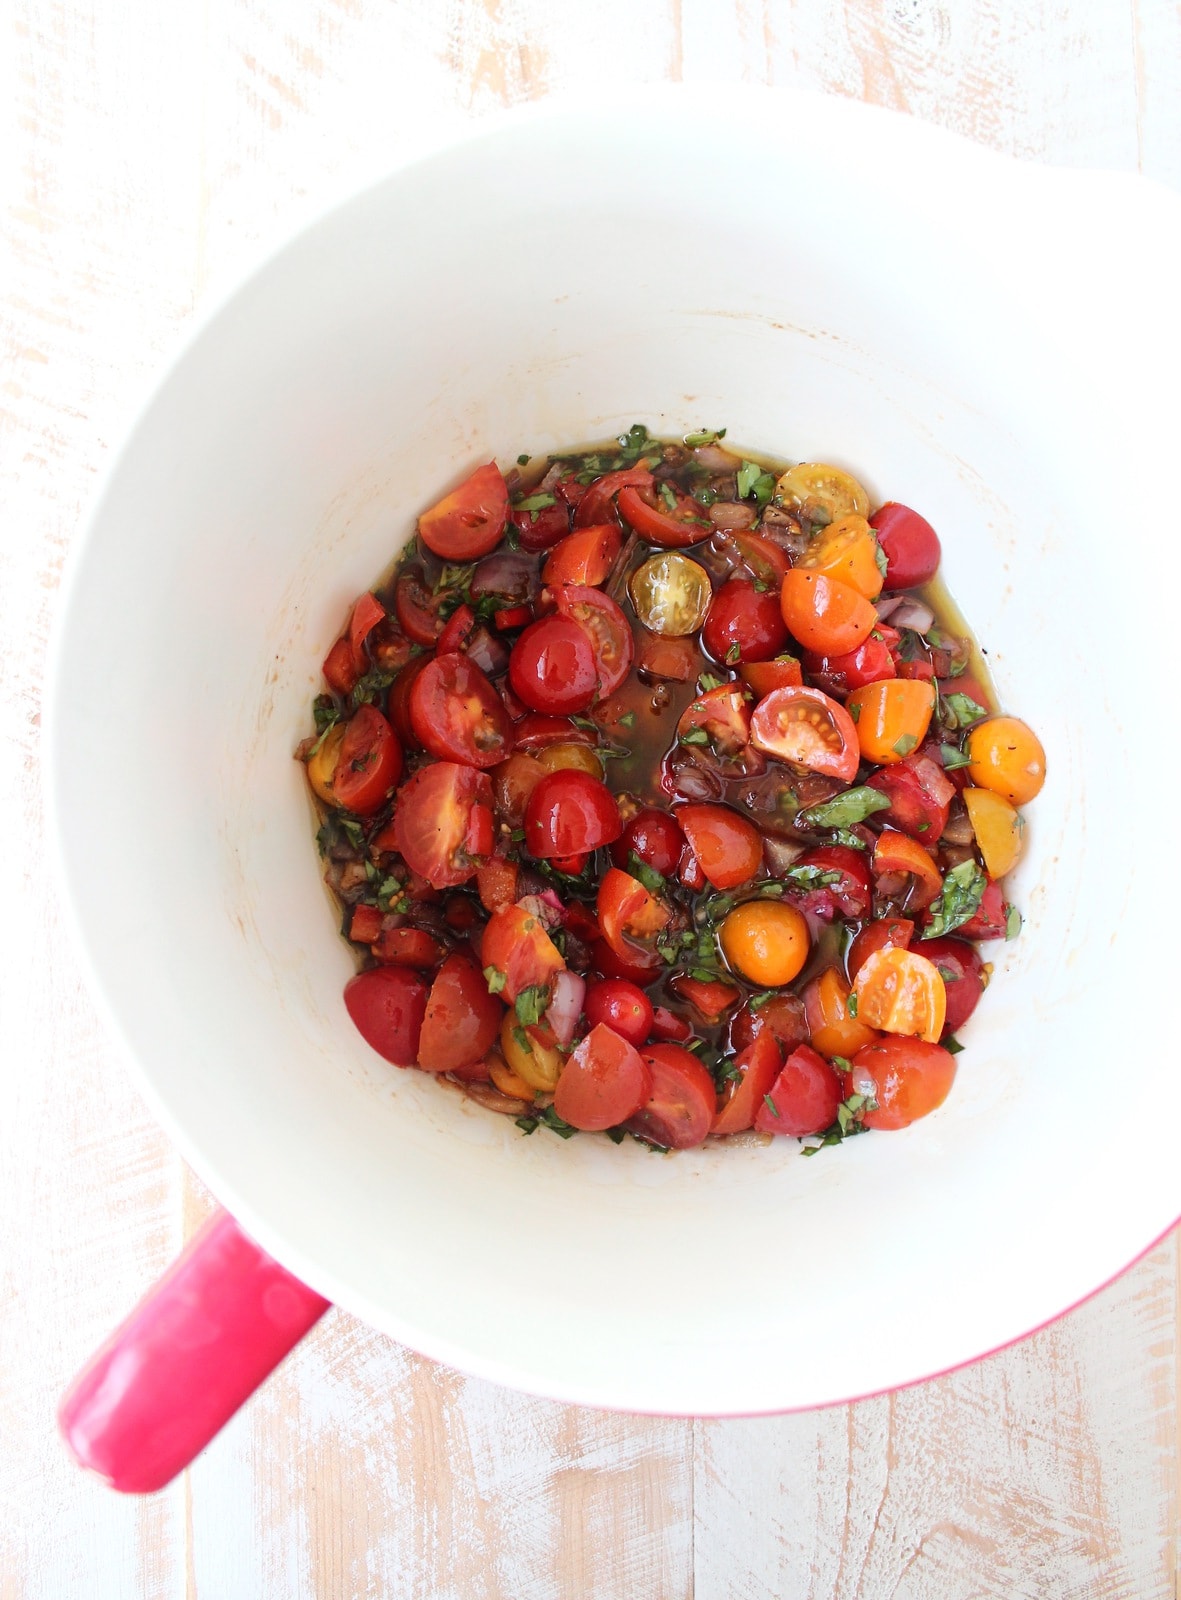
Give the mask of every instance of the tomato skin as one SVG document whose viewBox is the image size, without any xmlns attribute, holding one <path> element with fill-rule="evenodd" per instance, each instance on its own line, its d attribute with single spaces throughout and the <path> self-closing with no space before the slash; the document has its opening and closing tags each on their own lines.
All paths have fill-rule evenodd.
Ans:
<svg viewBox="0 0 1181 1600">
<path fill-rule="evenodd" d="M 617 522 L 580 527 L 561 540 L 550 553 L 542 569 L 542 582 L 552 587 L 563 584 L 597 587 L 609 577 L 622 548 L 622 536 Z"/>
<path fill-rule="evenodd" d="M 553 716 L 535 712 L 528 712 L 515 724 L 513 751 L 535 752 L 555 743 L 594 743 L 593 735 L 585 729 L 580 727 L 569 717 Z"/>
<path fill-rule="evenodd" d="M 620 950 L 611 945 L 604 936 L 590 942 L 590 953 L 593 965 L 606 978 L 626 980 L 640 986 L 651 983 L 664 969 L 664 962 L 655 950 L 646 950 L 635 944 Z M 685 1037 L 691 1037 L 691 1031 L 686 1027 Z"/>
<path fill-rule="evenodd" d="M 496 815 L 512 829 L 523 826 L 525 812 L 533 791 L 545 775 L 545 769 L 536 758 L 522 751 L 516 751 L 491 772 L 491 776 Z"/>
<path fill-rule="evenodd" d="M 587 989 L 584 1002 L 584 1010 L 588 1022 L 592 1027 L 603 1022 L 633 1045 L 641 1045 L 647 1040 L 653 1021 L 653 1006 L 640 986 L 626 980 L 605 978 L 590 984 Z"/>
<path fill-rule="evenodd" d="M 828 693 L 847 693 L 875 681 L 895 677 L 897 673 L 894 658 L 885 640 L 876 638 L 872 634 L 853 651 L 836 655 L 822 655 L 809 651 L 804 654 L 803 665 L 811 679 L 819 679 L 821 687 Z"/>
<path fill-rule="evenodd" d="M 866 780 L 867 785 L 881 791 L 891 802 L 889 809 L 875 814 L 877 820 L 909 835 L 925 844 L 934 844 L 942 835 L 948 820 L 950 802 L 956 791 L 940 765 L 919 751 L 896 764 L 875 772 Z"/>
<path fill-rule="evenodd" d="M 773 690 L 757 704 L 751 716 L 751 743 L 755 748 L 776 759 L 851 783 L 856 774 L 861 754 L 857 730 L 846 709 L 819 690 L 804 686 Z"/>
<path fill-rule="evenodd" d="M 625 522 L 648 542 L 663 548 L 682 548 L 699 543 L 712 533 L 712 525 L 703 512 L 703 507 L 690 497 L 675 491 L 675 509 L 666 508 L 653 483 L 646 487 L 628 486 L 619 491 L 618 509 Z"/>
<path fill-rule="evenodd" d="M 587 632 L 569 616 L 549 615 L 532 624 L 522 632 L 511 650 L 508 680 L 521 701 L 532 710 L 549 714 L 567 714 L 585 711 L 596 697 L 599 681 L 592 642 Z"/>
<path fill-rule="evenodd" d="M 412 568 L 399 575 L 395 588 L 395 610 L 398 622 L 408 637 L 416 643 L 429 647 L 434 645 L 445 627 L 444 620 L 439 613 L 446 595 L 432 593 L 426 586 L 420 569 Z"/>
<path fill-rule="evenodd" d="M 687 1149 L 700 1145 L 710 1132 L 715 1112 L 717 1096 L 713 1079 L 693 1053 L 674 1043 L 657 1043 L 648 1046 L 642 1055 L 652 1082 L 645 1104 L 627 1120 L 628 1130 L 666 1149 Z"/>
<path fill-rule="evenodd" d="M 366 670 L 365 640 L 374 627 L 386 620 L 386 610 L 372 593 L 364 592 L 355 602 L 345 634 L 333 644 L 323 664 L 323 675 L 334 692 L 342 696 L 349 694 Z"/>
<path fill-rule="evenodd" d="M 652 1090 L 652 1073 L 637 1048 L 604 1024 L 597 1024 L 576 1047 L 563 1068 L 554 1093 L 554 1110 L 567 1122 L 583 1131 L 602 1131 L 625 1122 L 644 1106 Z"/>
<path fill-rule="evenodd" d="M 727 1135 L 744 1131 L 753 1127 L 756 1114 L 764 1105 L 764 1098 L 770 1091 L 783 1066 L 783 1055 L 771 1030 L 763 1030 L 736 1053 L 733 1065 L 741 1074 L 740 1079 L 728 1081 L 721 1090 L 711 1132 L 717 1135 Z"/>
<path fill-rule="evenodd" d="M 400 780 L 403 768 L 403 755 L 397 737 L 386 718 L 371 704 L 363 704 L 353 715 L 346 727 L 332 781 L 332 788 L 338 804 L 359 815 L 369 815 L 381 808 L 390 792 Z"/>
<path fill-rule="evenodd" d="M 810 912 L 826 920 L 831 920 L 838 914 L 851 920 L 859 920 L 870 915 L 872 900 L 871 875 L 866 853 L 845 845 L 823 845 L 807 852 L 795 863 L 796 867 L 814 867 L 823 873 L 840 873 L 840 878 L 832 883 L 797 887 L 789 884 L 786 894 L 787 899 L 801 910 Z"/>
<path fill-rule="evenodd" d="M 463 603 L 457 607 L 448 620 L 439 636 L 436 647 L 438 655 L 442 656 L 459 650 L 475 625 L 475 615 L 470 605 Z"/>
<path fill-rule="evenodd" d="M 410 659 L 399 671 L 389 690 L 387 698 L 387 715 L 404 748 L 419 749 L 419 743 L 413 729 L 410 713 L 410 698 L 414 684 L 420 674 L 430 663 L 432 659 L 429 655 L 420 655 Z"/>
<path fill-rule="evenodd" d="M 789 1053 L 799 1045 L 810 1041 L 803 1000 L 791 992 L 773 995 L 757 1008 L 748 1003 L 734 1016 L 730 1031 L 730 1048 L 736 1052 L 743 1051 L 764 1032 L 768 1032 L 783 1053 Z"/>
<path fill-rule="evenodd" d="M 419 1040 L 419 1065 L 426 1071 L 445 1072 L 457 1070 L 483 1059 L 494 1044 L 505 1012 L 501 1003 L 490 994 L 482 972 L 468 956 L 457 953 L 445 959 L 431 987 Z"/>
<path fill-rule="evenodd" d="M 877 1109 L 862 1115 L 863 1124 L 870 1129 L 893 1131 L 900 1129 L 937 1109 L 946 1100 L 957 1070 L 954 1057 L 940 1045 L 917 1039 L 895 1037 L 881 1039 L 857 1052 L 851 1062 L 851 1071 L 844 1075 L 845 1093 L 863 1092 L 856 1086 L 868 1076 L 876 1085 Z"/>
<path fill-rule="evenodd" d="M 574 517 L 574 526 L 578 528 L 604 523 L 615 515 L 615 498 L 621 490 L 629 487 L 645 489 L 651 488 L 654 482 L 652 473 L 645 468 L 631 468 L 605 474 L 590 484 L 578 502 Z"/>
<path fill-rule="evenodd" d="M 803 680 L 801 664 L 796 658 L 781 655 L 771 660 L 746 663 L 739 666 L 739 676 L 751 690 L 756 700 L 761 700 L 776 689 L 802 686 Z"/>
<path fill-rule="evenodd" d="M 505 1004 L 512 1005 L 522 991 L 531 987 L 549 988 L 555 975 L 565 968 L 565 962 L 539 919 L 519 904 L 511 904 L 494 912 L 484 930 L 480 955 L 485 967 L 490 967 L 503 974 L 505 981 L 501 994 Z"/>
<path fill-rule="evenodd" d="M 757 1131 L 799 1137 L 822 1133 L 835 1121 L 842 1096 L 841 1080 L 827 1061 L 808 1045 L 801 1045 L 788 1057 L 765 1099 L 756 1111 L 754 1126 Z"/>
<path fill-rule="evenodd" d="M 627 678 L 632 664 L 634 649 L 631 627 L 618 604 L 598 589 L 584 585 L 564 584 L 555 589 L 554 596 L 559 615 L 572 621 L 584 631 L 591 643 L 598 680 L 596 698 L 605 700 L 619 689 Z"/>
<path fill-rule="evenodd" d="M 714 660 L 729 665 L 740 663 L 768 661 L 785 648 L 788 636 L 777 595 L 772 591 L 758 589 L 754 583 L 740 578 L 730 578 L 715 592 L 701 632 L 702 643 Z"/>
<path fill-rule="evenodd" d="M 872 870 L 879 893 L 885 898 L 899 901 L 905 910 L 918 913 L 931 904 L 940 893 L 943 880 L 937 866 L 923 845 L 908 835 L 886 827 L 879 836 L 873 853 Z"/>
<path fill-rule="evenodd" d="M 424 971 L 435 970 L 443 961 L 447 953 L 441 942 L 424 930 L 410 927 L 382 929 L 372 942 L 373 957 L 378 963 L 415 968 Z"/>
<path fill-rule="evenodd" d="M 707 803 L 682 805 L 678 808 L 676 816 L 691 849 L 707 880 L 717 889 L 729 889 L 745 884 L 757 875 L 762 865 L 762 839 L 753 824 L 725 806 Z"/>
<path fill-rule="evenodd" d="M 613 842 L 622 832 L 622 824 L 615 798 L 604 783 L 584 772 L 572 769 L 563 769 L 546 775 L 534 789 L 526 808 L 524 825 L 526 850 L 539 859 L 560 858 L 590 851 Z"/>
<path fill-rule="evenodd" d="M 458 487 L 418 518 L 418 532 L 427 548 L 446 561 L 466 563 L 490 553 L 499 544 L 508 520 L 509 500 L 504 477 L 494 461 L 477 469 Z"/>
<path fill-rule="evenodd" d="M 398 793 L 393 821 L 394 845 L 410 867 L 436 889 L 456 886 L 474 876 L 478 863 L 474 846 L 486 834 L 490 854 L 492 834 L 491 785 L 487 775 L 470 767 L 448 762 L 434 762 L 415 773 Z"/>
<path fill-rule="evenodd" d="M 848 952 L 846 964 L 850 982 L 854 981 L 860 968 L 868 957 L 877 950 L 886 947 L 909 948 L 915 932 L 914 921 L 898 916 L 890 916 L 867 922 L 855 937 Z"/>
<path fill-rule="evenodd" d="M 921 943 L 919 948 L 924 956 L 934 963 L 944 981 L 946 992 L 946 1011 L 942 1038 L 955 1033 L 972 1015 L 984 991 L 983 962 L 978 950 L 963 938 L 941 937 Z"/>
<path fill-rule="evenodd" d="M 919 679 L 894 678 L 876 681 L 852 692 L 846 702 L 848 714 L 855 720 L 862 758 L 876 764 L 894 765 L 909 756 L 924 740 L 935 708 L 936 693 L 932 683 Z"/>
<path fill-rule="evenodd" d="M 676 1015 L 666 1007 L 658 1006 L 654 1008 L 651 1038 L 659 1042 L 685 1042 L 693 1037 L 692 1028 L 686 1020 Z"/>
<path fill-rule="evenodd" d="M 379 966 L 361 973 L 349 980 L 344 989 L 344 1001 L 350 1017 L 367 1044 L 388 1061 L 400 1067 L 412 1067 L 417 1061 L 420 1035 L 427 1004 L 428 988 L 422 977 L 407 967 Z"/>
<path fill-rule="evenodd" d="M 632 852 L 642 862 L 665 877 L 672 876 L 677 870 L 685 844 L 684 834 L 673 815 L 647 806 L 640 810 L 624 828 L 620 837 L 611 848 L 612 859 L 617 867 L 628 871 Z"/>
<path fill-rule="evenodd" d="M 570 517 L 568 507 L 556 502 L 554 506 L 540 508 L 533 512 L 524 511 L 519 506 L 511 508 L 510 515 L 521 548 L 531 553 L 536 553 L 553 547 L 570 532 Z"/>
<path fill-rule="evenodd" d="M 900 502 L 886 502 L 869 519 L 887 560 L 886 587 L 891 590 L 914 588 L 930 581 L 935 575 L 941 561 L 941 545 L 935 529 L 919 514 Z"/>
<path fill-rule="evenodd" d="M 439 655 L 416 676 L 409 697 L 410 720 L 417 739 L 428 752 L 441 760 L 457 762 L 483 769 L 497 765 L 508 756 L 512 742 L 512 725 L 499 696 L 483 672 L 466 656 L 458 652 Z"/>
<path fill-rule="evenodd" d="M 738 565 L 754 580 L 777 592 L 791 564 L 786 554 L 780 547 L 764 536 L 747 530 L 731 530 L 724 535 L 724 544 L 738 556 Z"/>
<path fill-rule="evenodd" d="M 852 586 L 809 569 L 795 567 L 784 577 L 780 599 L 782 616 L 790 633 L 804 649 L 825 655 L 842 654 L 855 650 L 870 634 L 878 617 L 873 605 Z"/>
</svg>

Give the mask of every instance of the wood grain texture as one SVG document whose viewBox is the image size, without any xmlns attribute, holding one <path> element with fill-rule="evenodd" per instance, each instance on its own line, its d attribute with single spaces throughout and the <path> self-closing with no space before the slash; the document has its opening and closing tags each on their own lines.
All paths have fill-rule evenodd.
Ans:
<svg viewBox="0 0 1181 1600">
<path fill-rule="evenodd" d="M 576 5 L 566 0 L 209 0 L 188 9 L 125 0 L 0 0 L 0 803 L 7 849 L 0 855 L 2 1298 L 0 1305 L 0 1597 L 4 1600 L 341 1600 L 353 1596 L 601 1600 L 637 1596 L 960 1600 L 970 1596 L 1159 1600 L 1178 1592 L 1178 1238 L 1060 1323 L 985 1363 L 901 1394 L 792 1418 L 693 1423 L 606 1415 L 522 1397 L 441 1369 L 335 1312 L 181 1482 L 149 1502 L 118 1500 L 68 1467 L 51 1430 L 61 1383 L 190 1232 L 208 1202 L 155 1128 L 86 992 L 47 866 L 38 738 L 45 655 L 63 562 L 97 478 L 147 381 L 200 304 L 334 189 L 503 104 L 622 79 L 796 84 L 891 105 L 1021 156 L 1132 169 L 1181 185 L 1181 10 L 1170 0 L 970 0 L 662 0 Z"/>
</svg>

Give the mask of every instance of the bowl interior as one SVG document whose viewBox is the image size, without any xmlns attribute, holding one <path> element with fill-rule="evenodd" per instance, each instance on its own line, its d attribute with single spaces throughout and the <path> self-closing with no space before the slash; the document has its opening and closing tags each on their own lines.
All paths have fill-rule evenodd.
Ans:
<svg viewBox="0 0 1181 1600">
<path fill-rule="evenodd" d="M 1112 1106 L 1112 1068 L 1127 1052 L 1118 1009 L 1097 1002 L 1134 978 L 1152 923 L 1152 882 L 1119 828 L 1134 802 L 1138 718 L 1132 663 L 1088 647 L 1080 620 L 1111 612 L 1125 578 L 1099 569 L 1111 531 L 1093 490 L 1104 417 L 1079 415 L 1075 383 L 1038 342 L 1038 307 L 1013 303 L 947 220 L 967 185 L 1025 181 L 964 149 L 927 169 L 911 132 L 828 108 L 798 121 L 776 106 L 763 124 L 573 115 L 520 122 L 401 173 L 335 211 L 275 257 L 210 321 L 167 376 L 114 470 L 78 565 L 58 655 L 52 758 L 65 871 L 96 975 L 169 1126 L 218 1193 L 278 1256 L 326 1293 L 429 1354 L 542 1393 L 638 1409 L 698 1412 L 775 1410 L 836 1399 L 914 1379 L 1004 1343 L 1096 1286 L 1172 1220 L 1177 1192 L 1133 1104 Z M 319 664 L 356 593 L 374 581 L 412 531 L 415 512 L 479 462 L 596 440 L 639 420 L 666 435 L 719 424 L 748 449 L 848 466 L 877 498 L 914 503 L 941 531 L 948 584 L 986 651 L 1003 701 L 1042 733 L 1050 770 L 1015 886 L 1027 927 L 1017 942 L 993 947 L 995 985 L 965 1034 L 956 1089 L 941 1112 L 903 1134 L 862 1139 L 804 1161 L 793 1142 L 659 1157 L 629 1143 L 530 1137 L 418 1074 L 386 1068 L 353 1033 L 340 998 L 351 964 L 322 884 L 295 746 L 307 730 Z"/>
</svg>

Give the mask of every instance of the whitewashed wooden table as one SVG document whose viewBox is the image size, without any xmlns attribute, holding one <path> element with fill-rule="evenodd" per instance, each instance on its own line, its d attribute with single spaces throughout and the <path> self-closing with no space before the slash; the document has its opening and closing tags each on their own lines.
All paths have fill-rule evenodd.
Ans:
<svg viewBox="0 0 1181 1600">
<path fill-rule="evenodd" d="M 208 1202 L 148 1117 L 84 991 L 46 862 L 38 748 L 40 695 L 61 567 L 100 469 L 153 372 L 205 298 L 334 189 L 503 104 L 607 81 L 677 79 L 803 85 L 892 105 L 1026 158 L 1137 169 L 1181 187 L 1181 10 L 1173 0 L 945 0 L 599 0 L 209 0 L 183 7 L 128 0 L 3 0 L 0 4 L 0 330 L 0 606 L 3 610 L 0 920 L 4 1290 L 0 1305 L 0 1597 L 42 1600 L 344 1600 L 362 1596 L 464 1600 L 681 1600 L 962 1600 L 985 1596 L 1157 1600 L 1178 1594 L 1178 1247 L 1175 1235 L 1096 1298 L 1027 1342 L 969 1370 L 892 1397 L 790 1418 L 719 1422 L 631 1419 L 537 1401 L 455 1375 L 335 1312 L 187 1475 L 150 1501 L 121 1501 L 68 1466 L 51 1430 L 54 1398 L 76 1365 L 176 1250 Z"/>
</svg>

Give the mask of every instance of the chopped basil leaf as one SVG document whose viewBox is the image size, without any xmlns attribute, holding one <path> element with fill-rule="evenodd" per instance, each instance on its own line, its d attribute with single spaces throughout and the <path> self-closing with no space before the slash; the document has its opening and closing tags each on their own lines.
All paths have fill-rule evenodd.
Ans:
<svg viewBox="0 0 1181 1600">
<path fill-rule="evenodd" d="M 851 1063 L 848 1058 L 839 1055 L 831 1058 L 832 1065 L 838 1070 L 844 1072 L 848 1072 L 852 1070 Z"/>
<path fill-rule="evenodd" d="M 751 1010 L 756 1012 L 764 1006 L 775 997 L 774 991 L 766 990 L 752 996 L 748 1003 Z"/>
<path fill-rule="evenodd" d="M 936 963 L 936 969 L 946 984 L 952 982 L 960 980 L 960 973 L 943 964 Z"/>
<path fill-rule="evenodd" d="M 530 496 L 516 503 L 514 509 L 525 512 L 535 512 L 556 505 L 556 496 L 549 493 L 539 493 Z"/>
<path fill-rule="evenodd" d="M 704 728 L 698 727 L 688 730 L 679 736 L 679 743 L 686 745 L 704 746 L 709 744 L 709 735 Z"/>
<path fill-rule="evenodd" d="M 774 491 L 776 481 L 774 475 L 763 470 L 759 464 L 744 459 L 736 475 L 737 491 L 740 500 L 753 496 L 760 508 L 768 503 Z"/>
<path fill-rule="evenodd" d="M 678 503 L 676 493 L 670 484 L 662 481 L 658 486 L 658 491 L 662 500 L 670 512 L 676 512 Z"/>
<path fill-rule="evenodd" d="M 684 437 L 683 441 L 686 447 L 693 449 L 719 442 L 726 435 L 727 431 L 724 427 L 718 430 L 704 430 L 688 434 Z"/>
<path fill-rule="evenodd" d="M 946 770 L 954 770 L 965 767 L 971 764 L 970 757 L 953 744 L 941 743 L 939 747 L 942 763 Z"/>
<path fill-rule="evenodd" d="M 389 875 L 378 886 L 376 890 L 376 900 L 378 906 L 384 913 L 395 909 L 393 902 L 401 895 L 402 885 L 398 878 Z M 401 910 L 401 902 L 399 898 L 398 909 Z"/>
<path fill-rule="evenodd" d="M 524 989 L 517 995 L 514 1009 L 521 1024 L 526 1027 L 539 1023 L 548 1007 L 550 996 L 548 987 L 543 985 L 533 985 Z"/>
<path fill-rule="evenodd" d="M 825 869 L 813 864 L 801 864 L 789 868 L 783 875 L 783 880 L 792 885 L 809 889 L 822 888 L 841 881 L 844 874 L 838 869 Z"/>
<path fill-rule="evenodd" d="M 928 939 L 942 936 L 970 921 L 979 909 L 988 881 L 981 867 L 973 860 L 969 859 L 950 869 L 944 878 L 941 892 L 930 908 L 931 919 L 921 938 Z"/>
<path fill-rule="evenodd" d="M 940 720 L 948 727 L 953 729 L 966 728 L 988 715 L 988 710 L 964 692 L 956 692 L 949 695 L 940 697 L 939 706 Z"/>
<path fill-rule="evenodd" d="M 489 993 L 495 995 L 503 991 L 506 981 L 506 974 L 492 965 L 484 967 L 483 972 L 486 980 Z"/>
<path fill-rule="evenodd" d="M 1005 936 L 1007 942 L 1019 937 L 1023 924 L 1022 915 L 1016 906 L 1009 905 L 1006 909 Z"/>
<path fill-rule="evenodd" d="M 640 858 L 634 850 L 629 853 L 628 872 L 635 878 L 652 894 L 662 894 L 666 888 L 666 878 Z"/>
<path fill-rule="evenodd" d="M 883 549 L 875 540 L 874 549 L 874 558 L 879 572 L 883 579 L 887 578 L 888 568 L 888 559 Z"/>
<path fill-rule="evenodd" d="M 323 735 L 340 719 L 341 713 L 330 695 L 316 696 L 313 706 L 313 714 L 316 731 L 322 736 L 309 754 L 315 753 L 323 741 Z"/>
<path fill-rule="evenodd" d="M 727 680 L 720 678 L 708 673 L 702 673 L 698 680 L 698 693 L 703 694 L 717 688 L 723 687 Z"/>
<path fill-rule="evenodd" d="M 807 827 L 821 828 L 836 827 L 849 827 L 864 820 L 875 812 L 889 808 L 891 801 L 880 789 L 866 785 L 848 789 L 829 800 L 812 806 L 799 813 L 798 822 Z"/>
<path fill-rule="evenodd" d="M 864 839 L 859 835 L 849 830 L 838 828 L 833 831 L 831 842 L 863 851 L 867 851 L 869 847 Z"/>
<path fill-rule="evenodd" d="M 636 716 L 634 710 L 628 710 L 622 715 L 618 719 L 620 725 L 631 728 L 635 726 L 636 720 Z"/>
<path fill-rule="evenodd" d="M 531 458 L 528 454 L 520 454 L 517 459 L 517 466 L 523 466 L 528 464 Z"/>
<path fill-rule="evenodd" d="M 780 1114 L 774 1101 L 770 1094 L 768 1093 L 764 1095 L 764 1101 L 774 1117 L 779 1118 Z"/>
<path fill-rule="evenodd" d="M 522 1130 L 523 1135 L 529 1135 L 536 1131 L 539 1124 L 536 1116 L 524 1115 L 515 1119 L 515 1125 Z"/>
<path fill-rule="evenodd" d="M 538 1122 L 565 1139 L 572 1137 L 578 1130 L 559 1116 L 551 1105 L 542 1109 L 536 1114 Z"/>
<path fill-rule="evenodd" d="M 953 1056 L 963 1051 L 964 1047 L 952 1034 L 942 1040 L 943 1047 Z"/>
<path fill-rule="evenodd" d="M 475 570 L 475 563 L 466 565 L 444 564 L 432 592 L 437 593 L 459 591 L 466 593 L 468 589 Z"/>
<path fill-rule="evenodd" d="M 858 1012 L 858 997 L 854 991 L 850 991 L 846 1003 L 846 1008 L 848 1015 L 852 1018 L 856 1019 Z"/>
<path fill-rule="evenodd" d="M 898 756 L 904 757 L 910 754 L 919 742 L 914 734 L 904 734 L 895 741 L 892 748 Z"/>
<path fill-rule="evenodd" d="M 730 665 L 736 664 L 740 660 L 741 654 L 741 646 L 737 640 L 727 650 L 725 658 L 726 663 Z"/>
<path fill-rule="evenodd" d="M 718 497 L 717 491 L 711 487 L 706 486 L 696 491 L 694 497 L 699 503 L 707 507 L 713 504 L 717 501 Z"/>
<path fill-rule="evenodd" d="M 514 1024 L 511 1031 L 514 1039 L 521 1049 L 533 1055 L 533 1047 L 523 1027 L 518 1024 Z"/>
<path fill-rule="evenodd" d="M 370 703 L 392 683 L 396 674 L 372 667 L 357 683 L 351 693 L 350 699 L 354 710 L 363 704 Z"/>
<path fill-rule="evenodd" d="M 626 1130 L 622 1128 L 617 1127 L 605 1130 L 606 1136 L 616 1145 L 622 1144 L 626 1136 Z"/>
<path fill-rule="evenodd" d="M 861 709 L 860 703 L 853 703 L 847 704 L 846 708 L 852 721 L 857 724 L 859 720 Z"/>
</svg>

